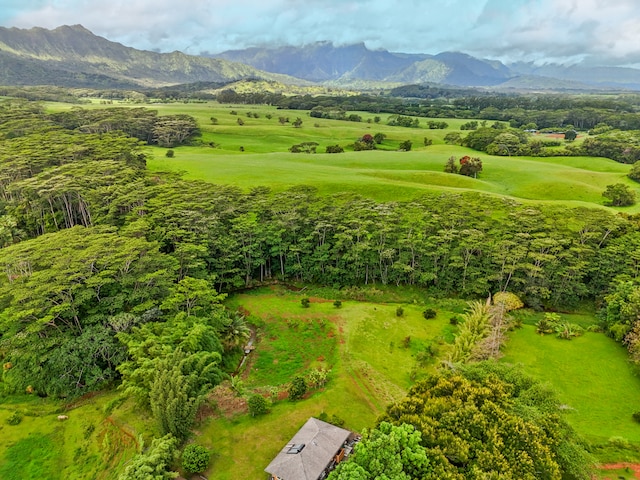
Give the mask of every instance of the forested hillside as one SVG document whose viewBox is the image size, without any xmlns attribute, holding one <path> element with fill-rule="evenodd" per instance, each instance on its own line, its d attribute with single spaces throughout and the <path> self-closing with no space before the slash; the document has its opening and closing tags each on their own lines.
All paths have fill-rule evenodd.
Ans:
<svg viewBox="0 0 640 480">
<path fill-rule="evenodd" d="M 625 343 L 635 360 L 640 348 L 637 317 L 639 263 L 635 253 L 640 247 L 639 218 L 602 209 L 554 207 L 474 194 L 429 194 L 405 202 L 378 202 L 350 193 L 323 195 L 303 185 L 277 193 L 262 187 L 244 191 L 236 187 L 186 180 L 177 175 L 147 172 L 144 145 L 172 147 L 194 141 L 200 132 L 196 120 L 187 115 L 162 116 L 146 108 L 107 108 L 48 113 L 37 103 L 5 99 L 0 106 L 0 268 L 0 360 L 4 367 L 0 389 L 4 395 L 29 393 L 45 397 L 72 399 L 99 389 L 119 385 L 124 394 L 137 398 L 158 425 L 158 433 L 185 440 L 205 395 L 231 372 L 248 331 L 245 320 L 223 306 L 224 293 L 274 280 L 324 285 L 335 288 L 387 285 L 419 287 L 433 297 L 485 298 L 498 292 L 513 292 L 534 310 L 563 310 L 588 301 L 604 306 L 602 327 L 617 340 Z"/>
</svg>

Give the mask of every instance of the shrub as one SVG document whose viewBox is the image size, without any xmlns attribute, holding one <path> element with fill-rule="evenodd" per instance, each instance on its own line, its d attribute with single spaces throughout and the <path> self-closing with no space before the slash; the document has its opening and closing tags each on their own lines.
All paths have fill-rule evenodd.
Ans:
<svg viewBox="0 0 640 480">
<path fill-rule="evenodd" d="M 536 323 L 536 333 L 543 335 L 545 334 L 554 333 L 561 320 L 559 315 L 554 313 L 545 313 L 544 317 Z"/>
<path fill-rule="evenodd" d="M 182 466 L 184 470 L 190 473 L 197 473 L 205 471 L 207 469 L 211 456 L 211 452 L 204 447 L 199 445 L 191 444 L 186 446 L 182 454 Z"/>
<path fill-rule="evenodd" d="M 459 324 L 459 318 L 456 316 L 452 316 L 453 317 L 450 317 L 449 322 L 451 325 L 455 325 L 454 326 Z"/>
<path fill-rule="evenodd" d="M 5 421 L 6 424 L 11 425 L 17 425 L 21 423 L 23 416 L 19 411 L 14 411 Z"/>
<path fill-rule="evenodd" d="M 342 301 L 340 300 L 335 300 L 333 303 L 334 307 L 337 308 L 341 308 L 342 306 Z"/>
<path fill-rule="evenodd" d="M 510 292 L 497 292 L 493 297 L 493 301 L 494 305 L 503 304 L 505 309 L 507 312 L 518 309 L 522 308 L 524 305 L 520 298 L 516 295 Z"/>
<path fill-rule="evenodd" d="M 168 158 L 173 158 L 175 154 L 174 150 L 170 149 L 166 151 L 165 156 Z"/>
<path fill-rule="evenodd" d="M 248 400 L 248 406 L 250 415 L 256 417 L 254 416 L 262 415 L 267 413 L 269 408 L 269 404 L 266 398 L 258 394 L 256 394 L 251 396 Z"/>
<path fill-rule="evenodd" d="M 405 140 L 399 144 L 399 148 L 397 148 L 401 151 L 410 151 L 412 147 L 412 142 L 409 140 Z"/>
<path fill-rule="evenodd" d="M 310 302 L 309 298 L 305 298 L 307 297 L 301 299 L 301 304 L 303 308 L 309 308 L 310 306 Z"/>
<path fill-rule="evenodd" d="M 341 418 L 334 414 L 330 417 L 328 423 L 334 424 L 332 425 L 339 427 L 343 427 L 345 423 L 344 419 Z"/>
<path fill-rule="evenodd" d="M 404 309 L 401 307 L 397 307 L 396 312 L 396 316 L 398 317 L 402 317 L 404 313 Z"/>
<path fill-rule="evenodd" d="M 429 308 L 423 312 L 423 317 L 426 319 L 432 319 L 436 318 L 437 313 L 436 310 Z"/>
<path fill-rule="evenodd" d="M 640 423 L 640 411 L 636 411 L 638 412 L 634 412 L 632 415 L 633 420 L 639 423 Z"/>
<path fill-rule="evenodd" d="M 296 376 L 293 380 L 290 385 L 288 391 L 290 401 L 291 400 L 297 400 L 303 397 L 307 390 L 307 384 L 305 379 L 301 376 Z"/>
<path fill-rule="evenodd" d="M 384 140 L 386 138 L 386 134 L 382 133 L 376 133 L 373 137 L 374 140 L 376 144 L 381 144 Z"/>
<path fill-rule="evenodd" d="M 344 151 L 343 147 L 342 147 L 339 145 L 330 145 L 326 147 L 326 153 L 343 153 Z"/>
</svg>

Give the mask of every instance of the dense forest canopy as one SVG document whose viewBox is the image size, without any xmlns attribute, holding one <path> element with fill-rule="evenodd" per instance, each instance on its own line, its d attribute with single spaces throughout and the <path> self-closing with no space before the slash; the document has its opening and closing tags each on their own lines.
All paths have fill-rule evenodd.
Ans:
<svg viewBox="0 0 640 480">
<path fill-rule="evenodd" d="M 178 175 L 147 172 L 143 145 L 172 147 L 194 141 L 200 132 L 196 120 L 187 115 L 162 116 L 147 108 L 72 109 L 62 113 L 48 113 L 36 103 L 6 99 L 0 105 L 0 363 L 4 364 L 0 391 L 72 398 L 108 385 L 117 385 L 151 412 L 160 433 L 184 441 L 206 392 L 223 380 L 249 331 L 241 318 L 222 305 L 225 293 L 273 280 L 306 282 L 340 288 L 367 285 L 413 285 L 436 297 L 486 298 L 502 291 L 516 294 L 528 307 L 539 311 L 571 308 L 585 301 L 594 302 L 600 309 L 602 329 L 628 348 L 632 361 L 640 361 L 640 257 L 639 217 L 601 209 L 557 207 L 471 193 L 430 193 L 405 202 L 378 202 L 348 192 L 324 196 L 304 184 L 278 193 L 261 186 L 245 192 L 238 187 L 186 180 Z M 479 368 L 437 375 L 411 390 L 407 399 L 392 405 L 363 443 L 374 450 L 386 436 L 409 446 L 417 457 L 430 459 L 419 467 L 426 478 L 483 478 L 488 471 L 510 471 L 508 478 L 533 478 L 541 470 L 549 477 L 586 478 L 587 455 L 563 420 L 554 413 L 558 402 L 538 385 L 516 373 Z M 621 115 L 634 115 L 634 107 L 607 100 L 537 103 L 529 99 L 479 99 L 465 103 L 466 113 L 497 109 L 520 108 L 527 112 L 540 105 L 550 111 L 598 108 Z M 618 161 L 637 161 L 633 132 L 605 129 L 583 148 L 598 149 Z M 499 135 L 525 135 L 520 131 L 476 125 L 465 138 L 467 147 L 488 149 Z M 493 432 L 496 447 L 480 459 L 472 452 L 487 440 L 470 433 L 467 438 L 453 438 L 450 429 L 462 423 Z M 338 470 L 368 478 L 365 453 L 355 454 L 364 461 Z M 500 452 L 498 445 L 515 439 L 508 452 Z M 525 459 L 519 471 L 507 469 Z"/>
<path fill-rule="evenodd" d="M 195 131 L 193 118 L 164 118 L 146 109 L 73 110 L 63 114 L 46 114 L 35 104 L 5 101 L 0 129 L 2 219 L 0 262 L 5 273 L 1 285 L 3 358 L 16 365 L 4 375 L 49 392 L 64 393 L 95 387 L 99 381 L 118 377 L 116 368 L 127 356 L 108 320 L 121 314 L 142 315 L 160 307 L 176 282 L 186 278 L 206 279 L 219 291 L 227 291 L 269 279 L 290 279 L 336 286 L 371 284 L 417 285 L 443 296 L 481 297 L 500 291 L 513 291 L 534 308 L 565 308 L 586 299 L 601 301 L 620 278 L 635 283 L 640 273 L 633 251 L 639 246 L 638 219 L 597 210 L 521 205 L 508 200 L 471 194 L 432 194 L 407 202 L 380 203 L 350 194 L 320 196 L 304 185 L 278 194 L 261 187 L 244 193 L 237 188 L 184 180 L 173 176 L 147 176 L 138 140 L 154 141 L 156 128 Z M 64 372 L 32 369 L 34 363 L 62 368 L 54 359 L 70 346 L 65 341 L 81 342 L 89 335 L 104 337 L 105 349 L 78 356 L 79 364 Z M 59 386 L 44 387 L 46 377 L 65 379 Z M 165 311 L 152 318 L 167 318 Z"/>
</svg>

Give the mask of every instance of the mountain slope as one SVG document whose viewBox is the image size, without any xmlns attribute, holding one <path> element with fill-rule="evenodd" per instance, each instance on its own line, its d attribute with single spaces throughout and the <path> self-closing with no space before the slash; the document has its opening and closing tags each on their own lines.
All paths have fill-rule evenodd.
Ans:
<svg viewBox="0 0 640 480">
<path fill-rule="evenodd" d="M 409 83 L 435 82 L 461 86 L 487 86 L 499 84 L 511 77 L 509 69 L 499 62 L 480 60 L 465 54 L 448 52 L 437 55 L 393 53 L 386 50 L 368 50 L 364 44 L 359 44 L 337 47 L 328 42 L 320 42 L 302 47 L 256 48 L 223 52 L 214 57 L 245 63 L 261 69 L 273 72 L 284 73 L 317 82 L 327 81 L 364 80 Z"/>
<path fill-rule="evenodd" d="M 97 75 L 104 79 L 111 78 L 126 84 L 132 83 L 143 86 L 157 86 L 205 81 L 210 82 L 224 82 L 247 78 L 255 78 L 280 81 L 284 83 L 300 83 L 300 81 L 286 76 L 272 73 L 262 72 L 250 66 L 224 60 L 187 55 L 181 52 L 159 53 L 134 49 L 95 35 L 80 25 L 59 27 L 53 30 L 34 28 L 28 30 L 0 27 L 0 53 L 7 64 L 14 62 L 13 70 L 17 70 L 19 65 L 26 65 L 37 71 L 52 71 L 48 81 L 57 84 L 63 80 L 68 82 L 74 74 Z M 8 82 L 15 78 L 15 84 L 19 84 L 21 78 L 4 76 L 3 81 Z"/>
<path fill-rule="evenodd" d="M 347 78 L 370 80 L 382 80 L 398 71 L 408 67 L 417 60 L 429 57 L 425 55 L 397 55 L 384 50 L 370 51 L 363 43 L 339 47 L 335 47 L 331 42 L 318 42 L 302 47 L 285 46 L 271 49 L 267 48 L 251 48 L 243 50 L 231 50 L 212 56 L 214 57 L 247 64 L 266 71 L 282 73 L 304 79 L 317 82 Z"/>
</svg>

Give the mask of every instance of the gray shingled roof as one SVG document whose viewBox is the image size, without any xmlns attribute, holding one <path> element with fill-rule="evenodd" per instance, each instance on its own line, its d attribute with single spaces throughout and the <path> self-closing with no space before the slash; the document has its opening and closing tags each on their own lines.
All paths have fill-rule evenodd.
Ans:
<svg viewBox="0 0 640 480">
<path fill-rule="evenodd" d="M 289 442 L 264 470 L 268 473 L 284 480 L 317 480 L 352 432 L 311 417 Z M 296 454 L 286 453 L 292 445 L 301 445 L 305 445 L 301 452 Z"/>
</svg>

